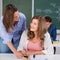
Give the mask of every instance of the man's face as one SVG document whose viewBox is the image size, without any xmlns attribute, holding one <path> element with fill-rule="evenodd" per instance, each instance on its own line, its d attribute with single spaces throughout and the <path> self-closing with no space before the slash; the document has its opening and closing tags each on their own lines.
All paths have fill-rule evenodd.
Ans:
<svg viewBox="0 0 60 60">
<path fill-rule="evenodd" d="M 18 23 L 19 13 L 17 10 L 14 14 L 14 24 L 17 24 Z"/>
<path fill-rule="evenodd" d="M 47 29 L 48 28 L 49 28 L 51 24 L 50 22 L 46 22 Z"/>
</svg>

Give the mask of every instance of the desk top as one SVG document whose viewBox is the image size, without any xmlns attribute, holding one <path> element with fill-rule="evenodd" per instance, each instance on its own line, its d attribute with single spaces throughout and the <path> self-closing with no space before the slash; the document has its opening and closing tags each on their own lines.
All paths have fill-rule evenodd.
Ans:
<svg viewBox="0 0 60 60">
<path fill-rule="evenodd" d="M 53 44 L 54 47 L 60 47 L 60 44 Z"/>
<path fill-rule="evenodd" d="M 32 54 L 31 56 L 29 56 L 30 60 L 56 60 L 60 60 L 60 55 L 35 55 L 35 57 L 34 59 Z M 19 59 L 15 58 L 17 57 L 13 54 L 0 54 L 0 60 L 29 60 L 29 59 L 25 58 Z"/>
<path fill-rule="evenodd" d="M 60 55 L 35 55 L 35 58 L 33 58 L 32 54 L 30 57 L 30 60 L 60 60 Z"/>
<path fill-rule="evenodd" d="M 53 46 L 56 47 L 60 47 L 60 42 L 59 41 L 55 41 L 54 43 L 53 41 Z"/>
<path fill-rule="evenodd" d="M 29 59 L 22 57 L 24 58 L 19 59 L 13 54 L 0 54 L 0 60 L 27 60 Z"/>
</svg>

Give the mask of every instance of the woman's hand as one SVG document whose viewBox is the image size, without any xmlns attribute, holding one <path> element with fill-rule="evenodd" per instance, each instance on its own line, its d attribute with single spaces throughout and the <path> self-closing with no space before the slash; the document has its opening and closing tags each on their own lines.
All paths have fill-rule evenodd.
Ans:
<svg viewBox="0 0 60 60">
<path fill-rule="evenodd" d="M 15 48 L 11 42 L 9 41 L 7 44 L 8 46 L 15 55 L 17 58 L 22 58 L 23 56 L 23 54 L 15 49 Z"/>
<path fill-rule="evenodd" d="M 23 56 L 22 52 L 18 51 L 17 51 L 14 53 L 17 58 L 22 58 Z"/>
</svg>

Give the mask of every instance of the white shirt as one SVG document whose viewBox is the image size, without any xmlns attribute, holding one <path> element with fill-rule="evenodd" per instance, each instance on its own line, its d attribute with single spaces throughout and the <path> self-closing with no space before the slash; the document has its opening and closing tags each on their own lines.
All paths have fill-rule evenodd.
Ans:
<svg viewBox="0 0 60 60">
<path fill-rule="evenodd" d="M 45 34 L 44 45 L 44 50 L 41 51 L 47 55 L 48 54 L 53 54 L 54 50 L 53 51 L 53 47 L 49 33 L 48 32 Z M 24 31 L 21 37 L 21 39 L 17 50 L 19 51 L 22 50 L 27 50 L 28 37 L 27 36 L 27 31 Z"/>
</svg>

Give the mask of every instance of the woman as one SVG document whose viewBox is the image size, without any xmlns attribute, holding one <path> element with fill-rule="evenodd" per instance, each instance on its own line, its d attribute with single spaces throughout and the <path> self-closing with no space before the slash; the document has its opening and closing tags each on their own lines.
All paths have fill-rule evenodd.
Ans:
<svg viewBox="0 0 60 60">
<path fill-rule="evenodd" d="M 46 24 L 44 17 L 39 16 L 35 16 L 33 17 L 28 30 L 24 31 L 21 37 L 20 43 L 18 49 L 17 50 L 21 52 L 23 55 L 24 56 L 25 55 L 29 56 L 27 55 L 37 54 L 42 55 L 43 54 L 47 54 L 45 55 L 49 54 L 53 54 L 53 46 L 52 45 L 50 36 L 48 32 L 47 33 Z"/>
<path fill-rule="evenodd" d="M 20 39 L 20 37 L 24 29 L 25 30 L 26 24 L 25 24 L 26 21 L 25 21 L 26 19 L 25 19 L 25 15 L 20 12 L 19 14 L 18 9 L 14 5 L 11 4 L 6 5 L 5 9 L 4 10 L 3 18 L 1 18 L 1 20 L 0 20 L 0 53 L 11 53 L 11 50 L 17 57 L 20 57 L 21 54 L 19 52 L 17 52 L 17 50 L 16 50 L 16 45 L 18 45 L 19 42 L 18 40 Z M 14 44 L 12 43 L 12 39 L 17 42 Z M 15 37 L 16 37 L 16 38 Z M 15 38 L 15 39 L 14 39 Z"/>
</svg>

